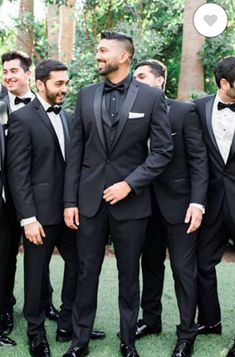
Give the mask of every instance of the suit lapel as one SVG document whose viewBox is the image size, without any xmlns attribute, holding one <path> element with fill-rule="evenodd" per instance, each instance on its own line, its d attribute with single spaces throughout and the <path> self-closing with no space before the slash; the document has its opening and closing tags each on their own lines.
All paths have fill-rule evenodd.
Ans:
<svg viewBox="0 0 235 357">
<path fill-rule="evenodd" d="M 120 110 L 117 118 L 118 124 L 114 139 L 112 145 L 110 149 L 110 153 L 112 151 L 116 144 L 128 119 L 130 110 L 131 109 L 133 105 L 139 90 L 138 83 L 134 80 L 133 80 L 130 85 L 125 99 L 123 104 Z"/>
<path fill-rule="evenodd" d="M 105 139 L 104 137 L 102 121 L 102 99 L 104 84 L 104 82 L 101 82 L 98 86 L 95 93 L 93 107 L 94 111 L 94 115 L 98 132 L 100 140 L 105 151 L 106 149 Z"/>
<path fill-rule="evenodd" d="M 38 112 L 40 118 L 51 134 L 55 142 L 57 148 L 64 163 L 64 158 L 62 153 L 61 150 L 58 138 L 57 137 L 56 133 L 50 120 L 43 107 L 37 98 L 35 98 L 32 103 L 34 104 Z"/>
<path fill-rule="evenodd" d="M 69 143 L 70 137 L 69 132 L 68 125 L 65 113 L 63 109 L 62 109 L 60 113 L 60 115 L 62 123 L 64 133 L 65 147 L 65 157 L 67 158 L 69 147 Z"/>
</svg>

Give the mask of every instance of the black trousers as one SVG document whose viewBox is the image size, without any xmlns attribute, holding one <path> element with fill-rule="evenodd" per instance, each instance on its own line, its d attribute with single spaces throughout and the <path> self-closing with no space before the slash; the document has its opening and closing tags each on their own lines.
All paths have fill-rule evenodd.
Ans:
<svg viewBox="0 0 235 357">
<path fill-rule="evenodd" d="M 5 204 L 2 198 L 0 196 L 0 263 L 0 313 L 2 312 L 3 306 L 3 301 L 5 282 L 7 270 L 7 262 L 9 251 L 9 225 L 8 216 Z"/>
<path fill-rule="evenodd" d="M 19 249 L 21 239 L 22 235 L 22 230 L 18 221 L 14 218 L 10 218 L 10 222 L 9 245 L 10 243 L 7 265 L 7 271 L 6 275 L 4 292 L 2 308 L 2 313 L 13 312 L 13 309 L 16 302 L 16 299 L 13 293 L 14 291 L 15 279 L 17 264 L 17 257 Z M 47 282 L 44 299 L 45 301 L 45 306 L 49 306 L 52 302 L 52 298 L 53 290 L 50 280 L 49 272 L 48 270 L 47 278 Z"/>
<path fill-rule="evenodd" d="M 39 246 L 32 243 L 24 237 L 24 247 L 25 251 L 24 258 L 24 266 L 25 284 L 24 289 L 25 293 L 24 314 L 28 324 L 27 334 L 31 336 L 35 335 L 44 330 L 45 312 L 45 308 L 44 299 L 47 282 L 48 267 L 55 245 L 57 247 L 65 263 L 64 274 L 61 297 L 62 301 L 58 324 L 58 328 L 67 330 L 72 329 L 72 308 L 75 296 L 77 283 L 78 271 L 78 264 L 76 248 L 76 234 L 62 223 L 56 225 L 43 227 L 46 235 L 44 239 L 44 244 Z"/>
<path fill-rule="evenodd" d="M 212 224 L 208 225 L 206 219 L 202 227 L 198 238 L 197 253 L 198 277 L 198 321 L 200 324 L 209 326 L 216 324 L 221 321 L 221 314 L 217 288 L 216 265 L 220 262 L 227 245 L 229 239 L 233 239 L 235 242 L 235 226 L 232 221 L 230 215 L 227 203 L 225 199 L 217 217 Z M 208 205 L 208 210 L 211 210 Z"/>
<path fill-rule="evenodd" d="M 150 326 L 161 327 L 161 318 L 162 308 L 161 299 L 163 290 L 164 276 L 164 263 L 166 256 L 166 246 L 168 248 L 175 285 L 175 289 L 179 311 L 180 319 L 180 323 L 177 327 L 177 335 L 179 340 L 184 341 L 194 341 L 196 334 L 195 317 L 196 309 L 197 287 L 196 250 L 197 236 L 196 232 L 189 234 L 186 233 L 188 225 L 184 224 L 171 224 L 166 221 L 161 213 L 155 198 L 152 196 L 152 201 L 153 213 L 149 221 L 142 258 L 143 286 L 141 305 L 143 312 L 143 318 L 145 323 Z"/>
<path fill-rule="evenodd" d="M 110 215 L 108 205 L 102 204 L 96 216 L 89 218 L 80 215 L 80 223 L 79 230 L 77 234 L 77 247 L 79 258 L 79 275 L 77 293 L 75 300 L 73 312 L 73 344 L 82 347 L 88 343 L 94 322 L 97 306 L 97 296 L 98 282 L 104 256 L 108 233 L 110 232 L 114 246 L 117 263 L 119 282 L 119 296 L 120 328 L 121 338 L 123 342 L 134 347 L 135 339 L 135 331 L 139 308 L 139 261 L 142 250 L 146 230 L 147 218 L 135 220 L 117 221 Z"/>
</svg>

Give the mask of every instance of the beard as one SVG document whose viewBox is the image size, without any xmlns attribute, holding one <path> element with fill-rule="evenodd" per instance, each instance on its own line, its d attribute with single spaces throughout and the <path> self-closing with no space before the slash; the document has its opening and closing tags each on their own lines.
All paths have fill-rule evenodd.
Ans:
<svg viewBox="0 0 235 357">
<path fill-rule="evenodd" d="M 45 93 L 48 100 L 48 102 L 49 102 L 53 105 L 62 105 L 64 101 L 66 93 L 61 92 L 57 93 L 54 93 L 48 90 L 48 89 L 47 87 Z M 58 97 L 63 96 L 60 98 Z"/>
<path fill-rule="evenodd" d="M 118 70 L 119 68 L 118 64 L 115 62 L 107 64 L 104 64 L 106 65 L 102 68 L 98 68 L 98 73 L 101 75 L 105 76 L 109 74 Z M 101 62 L 104 63 L 106 62 Z"/>
</svg>

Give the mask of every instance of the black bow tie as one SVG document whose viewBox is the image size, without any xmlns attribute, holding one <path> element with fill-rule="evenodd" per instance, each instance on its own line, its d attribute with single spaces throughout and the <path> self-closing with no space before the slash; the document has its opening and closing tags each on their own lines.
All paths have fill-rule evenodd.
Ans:
<svg viewBox="0 0 235 357">
<path fill-rule="evenodd" d="M 29 103 L 30 103 L 31 99 L 32 98 L 25 98 L 15 97 L 15 105 L 22 103 L 26 105 Z"/>
<path fill-rule="evenodd" d="M 53 112 L 56 114 L 59 114 L 61 110 L 61 107 L 57 106 L 50 106 L 47 110 L 48 113 Z"/>
<path fill-rule="evenodd" d="M 226 104 L 221 102 L 218 102 L 218 110 L 221 110 L 225 108 L 228 108 L 234 112 L 235 112 L 235 103 L 230 104 Z"/>
<path fill-rule="evenodd" d="M 106 92 L 110 92 L 114 90 L 116 90 L 120 92 L 124 92 L 125 88 L 124 84 L 122 83 L 121 83 L 117 85 L 113 84 L 109 82 L 105 82 L 104 91 Z"/>
</svg>

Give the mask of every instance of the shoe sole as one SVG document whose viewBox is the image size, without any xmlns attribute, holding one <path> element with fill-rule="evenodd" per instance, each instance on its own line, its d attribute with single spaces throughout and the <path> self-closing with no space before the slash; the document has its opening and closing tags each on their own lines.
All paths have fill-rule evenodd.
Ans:
<svg viewBox="0 0 235 357">
<path fill-rule="evenodd" d="M 68 342 L 72 340 L 72 337 L 56 337 L 56 341 L 61 343 Z"/>
</svg>

